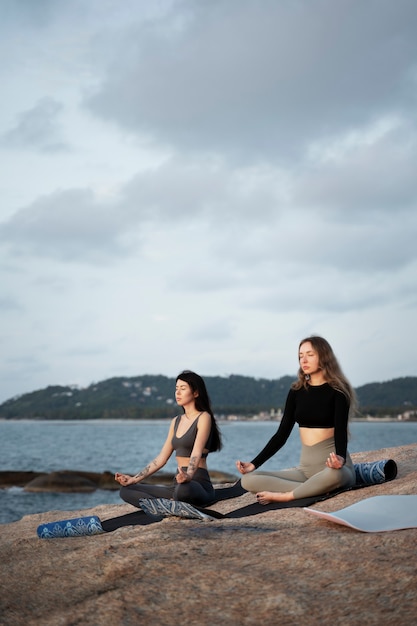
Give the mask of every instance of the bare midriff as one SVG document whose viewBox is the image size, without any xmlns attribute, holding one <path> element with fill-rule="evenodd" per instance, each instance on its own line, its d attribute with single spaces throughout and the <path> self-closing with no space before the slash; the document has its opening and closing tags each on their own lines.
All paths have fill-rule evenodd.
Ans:
<svg viewBox="0 0 417 626">
<path fill-rule="evenodd" d="M 312 446 L 334 436 L 334 428 L 312 428 L 301 427 L 299 428 L 300 438 L 303 445 Z"/>
<path fill-rule="evenodd" d="M 188 467 L 190 461 L 190 457 L 182 457 L 176 456 L 177 464 L 180 467 Z M 207 466 L 206 459 L 201 458 L 197 467 L 204 469 L 207 469 Z"/>
</svg>

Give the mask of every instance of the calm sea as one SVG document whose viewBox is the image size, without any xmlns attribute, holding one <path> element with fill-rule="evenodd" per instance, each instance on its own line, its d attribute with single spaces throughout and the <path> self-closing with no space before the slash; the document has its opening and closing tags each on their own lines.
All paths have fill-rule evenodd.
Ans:
<svg viewBox="0 0 417 626">
<path fill-rule="evenodd" d="M 164 442 L 168 429 L 168 421 L 117 421 L 70 422 L 66 421 L 0 421 L 0 470 L 47 472 L 66 469 L 100 472 L 104 471 L 135 473 L 156 456 Z M 26 493 L 20 488 L 0 489 L 0 524 L 15 521 L 25 515 L 54 510 L 69 511 L 92 507 L 101 504 L 112 504 L 121 502 L 117 492 L 98 490 L 89 494 L 37 493 Z M 211 454 L 209 458 L 209 469 L 236 474 L 234 463 L 236 459 L 249 461 L 263 446 L 279 425 L 275 422 L 226 422 L 220 424 L 224 447 L 220 452 Z M 350 427 L 351 433 L 349 448 L 351 453 L 417 443 L 417 423 L 381 422 L 353 422 Z M 298 461 L 300 449 L 298 435 L 295 429 L 287 444 L 274 458 L 264 465 L 263 469 L 278 469 L 294 466 Z M 174 472 L 176 467 L 174 457 L 165 466 L 166 471 Z"/>
</svg>

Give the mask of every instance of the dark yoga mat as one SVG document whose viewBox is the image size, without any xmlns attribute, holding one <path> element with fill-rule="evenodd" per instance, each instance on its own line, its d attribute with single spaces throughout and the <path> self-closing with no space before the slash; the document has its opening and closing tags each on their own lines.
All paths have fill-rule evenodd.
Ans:
<svg viewBox="0 0 417 626">
<path fill-rule="evenodd" d="M 397 465 L 391 458 L 375 462 L 356 464 L 355 469 L 357 481 L 354 487 L 338 490 L 321 496 L 265 505 L 255 502 L 225 514 L 206 508 L 217 502 L 241 496 L 248 492 L 242 487 L 240 479 L 230 487 L 223 487 L 215 490 L 215 499 L 204 507 L 193 507 L 198 511 L 217 519 L 236 519 L 255 515 L 269 511 L 297 507 L 306 508 L 317 502 L 325 500 L 345 491 L 366 487 L 395 479 L 397 472 Z M 127 526 L 143 526 L 158 522 L 164 518 L 147 515 L 143 510 L 138 510 L 131 513 L 116 517 L 103 521 L 94 516 L 54 522 L 40 525 L 37 530 L 38 537 L 49 538 L 98 534 L 102 532 L 111 532 L 119 528 Z"/>
<path fill-rule="evenodd" d="M 138 510 L 131 513 L 109 519 L 101 522 L 102 529 L 106 532 L 111 532 L 119 528 L 127 526 L 148 525 L 154 523 L 159 520 L 155 520 L 146 515 L 142 510 Z"/>
<path fill-rule="evenodd" d="M 111 532 L 122 527 L 134 525 L 147 525 L 156 522 L 160 520 L 150 518 L 142 510 L 138 510 L 131 513 L 109 519 L 101 522 L 102 527 L 105 532 Z M 229 487 L 220 488 L 216 490 L 216 499 L 210 502 L 208 506 L 212 505 L 216 502 L 241 496 L 242 495 L 247 492 L 241 485 L 240 479 L 235 484 Z M 214 512 L 210 512 L 210 516 L 213 513 L 213 517 L 222 515 Z M 203 512 L 207 512 L 204 508 L 194 507 Z"/>
<path fill-rule="evenodd" d="M 200 507 L 193 505 L 196 509 L 214 518 L 221 519 L 239 518 L 246 517 L 273 510 L 297 507 L 306 507 L 337 494 L 327 494 L 329 495 L 295 500 L 290 502 L 276 503 L 272 503 L 268 505 L 263 505 L 256 502 L 234 510 L 226 514 L 223 514 L 205 507 Z M 144 525 L 160 521 L 161 520 L 149 518 L 143 511 L 135 511 L 135 512 L 107 520 L 101 522 L 104 532 L 110 532 L 122 527 L 132 525 Z M 240 480 L 230 487 L 219 489 L 219 497 L 215 502 L 233 498 L 248 492 L 241 487 Z"/>
<path fill-rule="evenodd" d="M 216 499 L 204 507 L 193 506 L 200 511 L 218 519 L 235 519 L 252 516 L 269 511 L 289 508 L 308 507 L 318 502 L 324 501 L 344 492 L 364 488 L 394 479 L 397 474 L 397 465 L 392 459 L 379 461 L 370 463 L 356 464 L 357 481 L 356 485 L 346 489 L 341 489 L 318 496 L 279 503 L 279 502 L 263 505 L 256 502 L 236 509 L 228 513 L 224 514 L 212 510 L 207 507 L 224 500 L 241 496 L 248 492 L 242 487 L 240 479 L 231 486 L 216 489 Z M 135 511 L 135 512 L 107 520 L 102 523 L 103 530 L 108 533 L 122 527 L 132 525 L 146 525 L 160 520 L 149 518 L 143 511 Z"/>
</svg>

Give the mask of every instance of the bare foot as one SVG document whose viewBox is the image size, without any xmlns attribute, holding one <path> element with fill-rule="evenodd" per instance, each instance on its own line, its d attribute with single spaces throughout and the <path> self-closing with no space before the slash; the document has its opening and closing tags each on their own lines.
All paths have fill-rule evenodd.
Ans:
<svg viewBox="0 0 417 626">
<path fill-rule="evenodd" d="M 272 502 L 286 502 L 294 500 L 293 492 L 277 492 L 263 491 L 256 493 L 257 501 L 262 504 L 268 504 Z"/>
</svg>

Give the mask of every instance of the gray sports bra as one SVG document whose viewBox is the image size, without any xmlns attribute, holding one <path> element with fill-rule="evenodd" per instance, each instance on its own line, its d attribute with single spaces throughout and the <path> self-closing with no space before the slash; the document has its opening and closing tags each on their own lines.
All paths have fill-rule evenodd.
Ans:
<svg viewBox="0 0 417 626">
<path fill-rule="evenodd" d="M 197 433 L 197 426 L 200 414 L 182 437 L 177 437 L 177 430 L 182 416 L 180 415 L 175 418 L 174 433 L 171 441 L 173 449 L 176 451 L 176 457 L 190 457 L 193 449 Z M 206 458 L 209 452 L 203 452 L 202 458 Z"/>
</svg>

